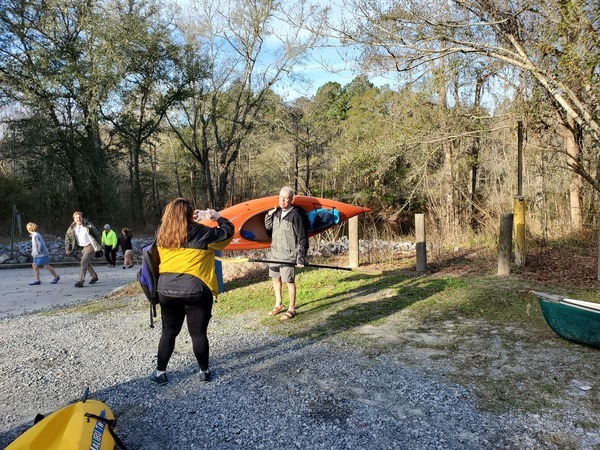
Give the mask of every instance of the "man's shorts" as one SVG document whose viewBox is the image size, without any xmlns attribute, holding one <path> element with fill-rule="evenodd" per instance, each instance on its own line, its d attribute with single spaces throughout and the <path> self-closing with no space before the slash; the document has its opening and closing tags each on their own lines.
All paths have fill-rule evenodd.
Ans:
<svg viewBox="0 0 600 450">
<path fill-rule="evenodd" d="M 289 283 L 294 282 L 295 278 L 295 265 L 293 264 L 286 265 L 278 264 L 269 264 L 269 276 L 272 278 L 277 278 L 281 277 L 282 282 Z"/>
<path fill-rule="evenodd" d="M 33 258 L 33 263 L 37 265 L 38 266 L 42 267 L 49 264 L 49 258 L 48 256 L 45 256 L 41 257 L 37 257 Z"/>
</svg>

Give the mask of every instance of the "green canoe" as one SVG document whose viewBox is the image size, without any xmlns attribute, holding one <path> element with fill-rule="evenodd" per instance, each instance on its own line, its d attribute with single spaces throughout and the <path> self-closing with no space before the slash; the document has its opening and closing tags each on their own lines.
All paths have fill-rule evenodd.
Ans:
<svg viewBox="0 0 600 450">
<path fill-rule="evenodd" d="M 533 295 L 537 296 L 545 319 L 550 328 L 560 336 L 571 341 L 596 347 L 600 347 L 600 303 L 596 303 L 573 299 L 565 298 L 558 295 L 534 291 L 530 291 Z"/>
</svg>

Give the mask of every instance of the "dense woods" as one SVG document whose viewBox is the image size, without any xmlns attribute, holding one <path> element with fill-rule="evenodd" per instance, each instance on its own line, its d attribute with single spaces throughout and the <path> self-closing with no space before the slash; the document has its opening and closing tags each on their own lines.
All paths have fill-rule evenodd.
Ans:
<svg viewBox="0 0 600 450">
<path fill-rule="evenodd" d="M 529 232 L 545 238 L 597 226 L 597 198 L 600 193 L 600 101 L 600 5 L 596 2 L 551 0 L 545 2 L 456 0 L 451 2 L 359 1 L 347 0 L 336 6 L 263 0 L 191 0 L 177 4 L 148 0 L 5 0 L 0 7 L 0 235 L 10 234 L 12 205 L 16 205 L 24 221 L 36 221 L 45 232 L 63 234 L 73 210 L 81 210 L 97 224 L 108 222 L 146 232 L 158 223 L 162 206 L 176 195 L 193 198 L 198 207 L 221 208 L 251 198 L 274 194 L 286 183 L 302 194 L 328 197 L 372 207 L 371 222 L 396 222 L 417 212 L 425 213 L 430 227 L 450 242 L 470 236 L 495 234 L 501 213 L 510 212 L 517 187 L 517 122 L 524 124 L 524 188 Z M 291 99 L 286 93 L 285 85 L 304 86 L 303 75 L 321 48 L 334 46 L 356 75 L 345 84 L 327 82 Z M 372 82 L 387 76 L 388 84 Z"/>
</svg>

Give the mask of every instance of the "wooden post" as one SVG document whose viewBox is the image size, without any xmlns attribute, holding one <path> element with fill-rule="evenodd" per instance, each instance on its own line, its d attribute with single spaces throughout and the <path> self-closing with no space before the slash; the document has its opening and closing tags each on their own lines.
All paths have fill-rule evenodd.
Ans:
<svg viewBox="0 0 600 450">
<path fill-rule="evenodd" d="M 521 196 L 514 196 L 514 205 L 513 209 L 514 215 L 515 245 L 515 264 L 519 267 L 523 267 L 525 264 L 525 219 L 524 198 Z"/>
<path fill-rule="evenodd" d="M 349 245 L 349 267 L 354 268 L 358 268 L 359 264 L 359 216 L 353 216 L 348 221 Z"/>
<path fill-rule="evenodd" d="M 498 263 L 498 276 L 506 276 L 510 274 L 510 267 L 512 248 L 512 238 L 513 214 L 503 214 L 501 218 L 500 227 Z"/>
<path fill-rule="evenodd" d="M 426 236 L 425 223 L 424 218 L 424 214 L 415 214 L 415 223 L 416 245 L 416 268 L 417 272 L 422 272 L 427 270 L 427 259 Z"/>
</svg>

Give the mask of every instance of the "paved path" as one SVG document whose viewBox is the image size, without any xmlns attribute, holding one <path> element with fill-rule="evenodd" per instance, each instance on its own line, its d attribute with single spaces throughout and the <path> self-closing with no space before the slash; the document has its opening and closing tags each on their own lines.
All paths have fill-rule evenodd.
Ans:
<svg viewBox="0 0 600 450">
<path fill-rule="evenodd" d="M 94 267 L 100 280 L 95 284 L 90 286 L 88 273 L 83 289 L 74 287 L 79 273 L 79 266 L 54 266 L 61 279 L 56 285 L 51 284 L 52 276 L 47 270 L 40 269 L 40 275 L 41 285 L 32 286 L 28 284 L 33 281 L 33 272 L 32 268 L 0 269 L 0 318 L 7 317 L 49 309 L 53 307 L 104 297 L 113 291 L 135 280 L 139 265 L 123 271 L 122 266 L 111 268 L 99 265 Z"/>
</svg>

